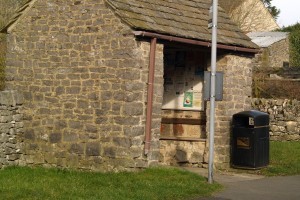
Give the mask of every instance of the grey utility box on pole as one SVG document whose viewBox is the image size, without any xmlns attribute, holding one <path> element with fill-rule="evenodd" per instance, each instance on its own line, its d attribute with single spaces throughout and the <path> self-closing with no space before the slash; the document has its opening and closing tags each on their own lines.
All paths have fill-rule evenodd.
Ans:
<svg viewBox="0 0 300 200">
<path fill-rule="evenodd" d="M 223 99 L 223 72 L 216 72 L 216 76 L 215 91 L 215 100 L 218 101 L 222 101 Z M 211 94 L 210 90 L 211 86 L 211 72 L 209 71 L 205 71 L 204 74 L 204 100 L 209 102 Z"/>
</svg>

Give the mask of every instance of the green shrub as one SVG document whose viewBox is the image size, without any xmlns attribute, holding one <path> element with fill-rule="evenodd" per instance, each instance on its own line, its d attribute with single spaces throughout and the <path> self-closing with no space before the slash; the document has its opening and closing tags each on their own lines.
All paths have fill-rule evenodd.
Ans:
<svg viewBox="0 0 300 200">
<path fill-rule="evenodd" d="M 290 60 L 291 66 L 296 66 L 300 67 L 300 29 L 298 30 L 292 31 L 289 36 L 290 42 Z"/>
<path fill-rule="evenodd" d="M 290 46 L 290 66 L 299 67 L 300 67 L 300 23 L 296 23 L 296 24 L 280 29 L 279 31 L 287 32 L 291 33 L 289 34 Z"/>
<path fill-rule="evenodd" d="M 299 90 L 300 86 L 300 81 L 293 81 L 291 80 L 293 77 L 296 78 L 300 72 L 300 67 L 280 68 L 269 68 L 263 67 L 265 68 L 255 68 L 253 71 L 252 97 L 256 98 L 272 98 L 287 99 L 285 98 L 292 99 L 296 99 L 300 100 Z M 270 74 L 275 74 L 281 77 L 284 77 L 284 79 L 270 79 Z"/>
</svg>

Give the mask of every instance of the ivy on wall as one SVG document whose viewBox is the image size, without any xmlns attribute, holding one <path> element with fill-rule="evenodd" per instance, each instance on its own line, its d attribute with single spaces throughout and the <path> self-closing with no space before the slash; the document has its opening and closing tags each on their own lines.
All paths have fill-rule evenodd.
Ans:
<svg viewBox="0 0 300 200">
<path fill-rule="evenodd" d="M 300 67 L 300 28 L 299 30 L 293 31 L 291 32 L 289 37 L 290 41 L 290 58 L 291 66 L 295 66 Z"/>
</svg>

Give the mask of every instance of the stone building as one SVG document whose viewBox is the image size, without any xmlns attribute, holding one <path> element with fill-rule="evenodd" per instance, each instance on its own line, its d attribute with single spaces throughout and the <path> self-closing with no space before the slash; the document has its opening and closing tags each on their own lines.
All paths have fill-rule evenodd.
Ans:
<svg viewBox="0 0 300 200">
<path fill-rule="evenodd" d="M 32 0 L 19 10 L 17 15 L 2 31 L 8 33 L 8 45 L 6 79 L 6 89 L 21 92 L 24 97 L 21 113 L 23 114 L 23 133 L 16 138 L 20 148 L 17 164 L 52 166 L 109 171 L 142 168 L 160 163 L 167 164 L 191 164 L 201 166 L 207 162 L 209 104 L 203 100 L 203 72 L 210 69 L 210 48 L 211 32 L 207 27 L 211 0 L 169 1 L 145 0 Z M 217 167 L 225 167 L 229 165 L 230 122 L 233 114 L 251 107 L 252 59 L 258 48 L 229 18 L 221 8 L 219 15 L 218 46 L 218 71 L 224 72 L 224 83 L 223 100 L 216 103 L 215 154 L 215 163 Z"/>
<path fill-rule="evenodd" d="M 229 15 L 232 20 L 240 27 L 243 32 L 247 33 L 252 32 L 273 31 L 280 28 L 276 22 L 276 21 L 262 2 L 261 0 L 219 0 L 220 5 Z"/>
<path fill-rule="evenodd" d="M 289 40 L 288 33 L 286 32 L 253 32 L 247 34 L 255 44 L 257 44 L 261 49 L 260 53 L 256 55 L 256 60 L 255 64 L 257 68 L 263 67 L 280 68 L 289 66 Z"/>
</svg>

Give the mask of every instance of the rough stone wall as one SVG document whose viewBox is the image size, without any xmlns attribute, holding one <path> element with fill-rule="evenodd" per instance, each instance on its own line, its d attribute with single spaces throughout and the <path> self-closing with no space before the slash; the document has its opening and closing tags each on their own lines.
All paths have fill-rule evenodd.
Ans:
<svg viewBox="0 0 300 200">
<path fill-rule="evenodd" d="M 252 62 L 251 64 L 252 57 L 245 56 L 239 55 L 232 55 L 224 55 L 219 57 L 217 63 L 217 71 L 224 71 L 223 90 L 223 101 L 216 101 L 215 124 L 215 144 L 214 149 L 215 157 L 214 161 L 217 168 L 228 168 L 230 163 L 230 144 L 231 126 L 231 122 L 233 114 L 246 110 L 249 110 L 251 107 L 251 96 L 252 74 Z M 207 132 L 209 133 L 210 104 L 208 101 L 207 106 L 207 110 L 206 112 L 208 117 L 207 122 Z M 209 147 L 209 142 L 207 142 L 207 151 Z M 206 162 L 208 162 L 207 155 L 205 158 Z M 210 134 L 207 135 L 210 137 Z"/>
<path fill-rule="evenodd" d="M 252 106 L 253 108 L 269 114 L 270 118 L 270 136 L 271 140 L 278 140 L 280 141 L 291 140 L 300 141 L 300 101 L 295 100 L 281 99 L 252 99 Z"/>
<path fill-rule="evenodd" d="M 268 47 L 270 58 L 269 57 L 270 62 L 270 66 L 268 67 L 276 68 L 280 68 L 284 66 L 284 63 L 289 63 L 289 39 L 287 38 L 285 39 L 280 41 L 273 44 L 269 47 Z"/>
<path fill-rule="evenodd" d="M 261 48 L 259 52 L 255 55 L 255 59 L 253 61 L 255 68 L 259 69 L 260 68 L 265 67 L 269 67 L 270 65 L 270 52 L 268 48 Z"/>
<path fill-rule="evenodd" d="M 3 166 L 17 165 L 19 160 L 21 156 L 22 150 L 21 148 L 22 144 L 20 140 L 18 140 L 19 136 L 24 133 L 23 130 L 22 114 L 21 114 L 23 99 L 19 93 L 15 91 L 2 91 L 0 94 L 0 168 L 5 167 Z"/>
<path fill-rule="evenodd" d="M 165 140 L 161 140 L 160 146 L 161 150 L 161 157 L 160 162 L 164 165 L 172 165 L 179 166 L 177 165 L 190 166 L 203 167 L 204 154 L 205 146 L 205 142 L 203 141 L 179 141 Z"/>
<path fill-rule="evenodd" d="M 288 38 L 275 43 L 270 46 L 265 48 L 261 48 L 260 53 L 258 53 L 255 57 L 254 64 L 256 68 L 267 67 L 277 68 L 281 68 L 284 66 L 284 62 L 285 63 L 289 64 L 289 42 Z"/>
<path fill-rule="evenodd" d="M 268 11 L 260 0 L 246 0 L 241 4 L 237 7 L 231 9 L 229 8 L 225 8 L 229 13 L 232 20 L 240 27 L 242 31 L 246 33 L 251 32 L 272 31 L 276 30 L 276 29 L 280 28 L 273 17 L 272 16 Z"/>
<path fill-rule="evenodd" d="M 149 57 L 150 46 L 149 42 L 137 41 L 128 26 L 124 25 L 105 4 L 104 0 L 70 0 L 66 1 L 46 0 L 38 0 L 31 9 L 8 36 L 7 77 L 7 89 L 13 89 L 24 93 L 24 133 L 20 139 L 24 141 L 22 164 L 67 167 L 107 171 L 118 170 L 128 170 L 133 168 L 146 167 L 152 163 L 158 163 L 159 145 L 160 111 L 162 99 L 162 88 L 157 85 L 162 85 L 163 57 L 163 46 L 158 44 L 157 49 L 155 89 L 152 130 L 153 136 L 152 148 L 148 157 L 143 156 L 143 150 Z"/>
</svg>

